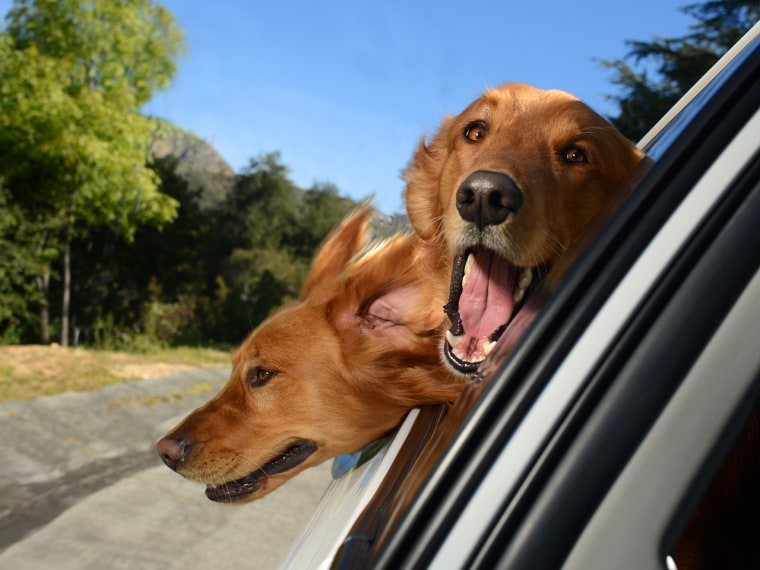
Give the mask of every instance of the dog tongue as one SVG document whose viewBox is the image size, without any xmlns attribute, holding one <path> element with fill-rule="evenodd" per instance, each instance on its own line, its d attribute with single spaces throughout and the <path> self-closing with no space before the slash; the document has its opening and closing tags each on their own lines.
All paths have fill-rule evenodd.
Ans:
<svg viewBox="0 0 760 570">
<path fill-rule="evenodd" d="M 492 252 L 485 250 L 479 250 L 471 255 L 475 257 L 459 301 L 459 311 L 465 333 L 473 338 L 488 338 L 500 327 L 508 322 L 512 314 L 514 306 L 513 294 L 516 270 L 512 265 Z"/>
</svg>

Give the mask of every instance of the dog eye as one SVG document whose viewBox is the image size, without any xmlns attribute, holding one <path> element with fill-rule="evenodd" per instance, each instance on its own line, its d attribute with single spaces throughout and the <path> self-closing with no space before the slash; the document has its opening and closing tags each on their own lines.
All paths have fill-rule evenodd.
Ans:
<svg viewBox="0 0 760 570">
<path fill-rule="evenodd" d="M 576 147 L 571 147 L 563 151 L 563 158 L 566 162 L 571 163 L 583 163 L 587 162 L 587 158 L 585 153 L 580 149 Z"/>
<path fill-rule="evenodd" d="M 487 131 L 485 124 L 481 122 L 477 122 L 470 125 L 466 128 L 463 134 L 468 141 L 473 142 L 478 142 L 482 140 L 485 136 Z"/>
<path fill-rule="evenodd" d="M 265 384 L 275 376 L 277 372 L 268 370 L 261 368 L 250 368 L 246 374 L 246 381 L 249 386 L 254 387 L 261 386 Z"/>
</svg>

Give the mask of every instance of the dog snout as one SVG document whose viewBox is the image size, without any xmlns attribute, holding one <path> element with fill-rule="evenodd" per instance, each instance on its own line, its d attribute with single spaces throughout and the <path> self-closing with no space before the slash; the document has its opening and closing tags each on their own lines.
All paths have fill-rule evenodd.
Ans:
<svg viewBox="0 0 760 570">
<path fill-rule="evenodd" d="M 461 218 L 476 225 L 481 229 L 487 226 L 499 224 L 506 220 L 509 215 L 517 212 L 522 205 L 523 199 L 522 193 L 515 182 L 508 176 L 502 173 L 482 170 L 478 170 L 469 175 L 462 183 L 456 192 L 456 205 Z"/>
<path fill-rule="evenodd" d="M 156 444 L 156 449 L 163 462 L 170 468 L 175 471 L 187 455 L 190 447 L 189 443 L 184 438 L 164 437 Z"/>
</svg>

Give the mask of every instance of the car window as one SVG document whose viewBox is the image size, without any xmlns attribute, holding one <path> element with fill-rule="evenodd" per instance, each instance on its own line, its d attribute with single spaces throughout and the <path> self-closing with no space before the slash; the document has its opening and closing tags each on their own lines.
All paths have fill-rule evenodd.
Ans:
<svg viewBox="0 0 760 570">
<path fill-rule="evenodd" d="M 760 502 L 760 455 L 757 450 L 760 443 L 760 402 L 756 399 L 751 405 L 753 411 L 740 430 L 728 454 L 709 484 L 705 493 L 688 518 L 688 522 L 676 541 L 671 555 L 676 568 L 692 568 L 692 560 L 699 559 L 702 568 L 720 568 L 727 569 L 760 568 L 760 551 L 757 547 L 757 538 L 754 521 Z"/>
</svg>

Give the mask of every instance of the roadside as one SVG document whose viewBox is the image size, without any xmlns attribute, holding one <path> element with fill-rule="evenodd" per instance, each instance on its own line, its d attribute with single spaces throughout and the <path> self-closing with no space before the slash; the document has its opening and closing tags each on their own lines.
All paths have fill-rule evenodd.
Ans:
<svg viewBox="0 0 760 570">
<path fill-rule="evenodd" d="M 208 400 L 227 380 L 229 369 L 191 369 L 161 378 L 116 384 L 89 392 L 73 392 L 31 400 L 0 402 L 0 518 L 0 568 L 26 569 L 165 568 L 265 568 L 276 566 L 313 511 L 330 477 L 328 464 L 303 473 L 276 492 L 252 504 L 236 507 L 213 504 L 204 497 L 202 485 L 186 481 L 162 466 L 153 448 L 158 438 L 194 408 Z"/>
<path fill-rule="evenodd" d="M 14 345 L 0 346 L 0 402 L 8 400 L 25 400 L 72 391 L 90 390 L 125 381 L 161 377 L 196 368 L 217 368 L 229 366 L 231 358 L 228 351 L 197 347 L 176 347 L 170 348 L 152 347 L 142 352 L 121 352 L 81 348 L 66 348 L 53 344 L 49 345 Z"/>
</svg>

